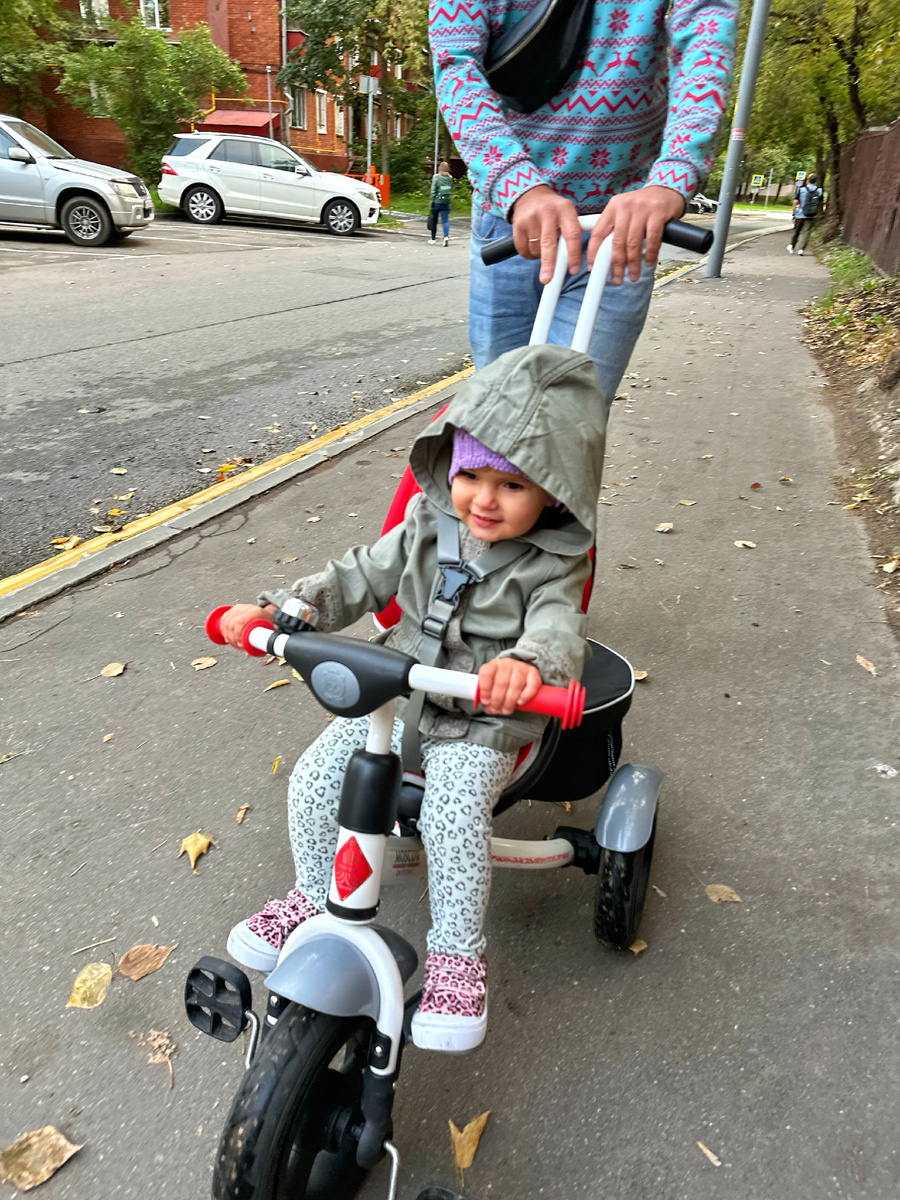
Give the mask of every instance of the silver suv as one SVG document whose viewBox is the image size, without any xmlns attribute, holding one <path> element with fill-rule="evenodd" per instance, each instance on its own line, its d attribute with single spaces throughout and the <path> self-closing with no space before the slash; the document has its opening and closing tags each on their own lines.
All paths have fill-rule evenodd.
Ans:
<svg viewBox="0 0 900 1200">
<path fill-rule="evenodd" d="M 48 226 L 62 229 L 70 241 L 77 245 L 95 247 L 123 237 L 150 224 L 154 217 L 153 200 L 141 178 L 121 170 L 76 158 L 41 130 L 20 118 L 0 114 L 0 222 Z"/>
</svg>

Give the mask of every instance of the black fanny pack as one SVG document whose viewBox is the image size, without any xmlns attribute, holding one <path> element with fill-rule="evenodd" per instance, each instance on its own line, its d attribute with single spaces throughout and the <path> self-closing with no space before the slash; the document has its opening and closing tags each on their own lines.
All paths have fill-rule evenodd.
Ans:
<svg viewBox="0 0 900 1200">
<path fill-rule="evenodd" d="M 513 28 L 490 42 L 484 61 L 485 74 L 490 85 L 501 97 L 507 106 L 517 112 L 530 113 L 545 104 L 563 88 L 582 58 L 590 31 L 594 0 L 543 0 L 538 6 Z"/>
</svg>

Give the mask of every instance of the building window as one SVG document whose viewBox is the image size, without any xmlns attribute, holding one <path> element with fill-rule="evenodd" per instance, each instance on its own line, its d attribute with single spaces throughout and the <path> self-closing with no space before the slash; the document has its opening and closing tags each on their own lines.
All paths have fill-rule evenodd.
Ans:
<svg viewBox="0 0 900 1200">
<path fill-rule="evenodd" d="M 371 52 L 371 66 L 378 66 L 380 61 L 378 52 L 375 48 Z"/>
<path fill-rule="evenodd" d="M 291 126 L 302 129 L 307 129 L 307 89 L 303 87 L 295 87 L 290 90 L 291 107 L 290 112 Z"/>
<path fill-rule="evenodd" d="M 169 0 L 140 0 L 140 6 L 142 19 L 145 25 L 154 29 L 166 30 L 170 29 L 169 8 Z M 104 0 L 108 9 L 108 0 Z M 95 5 L 97 0 L 91 0 Z"/>
<path fill-rule="evenodd" d="M 403 76 L 401 63 L 398 61 L 395 68 L 395 75 L 398 80 L 402 80 Z"/>
<path fill-rule="evenodd" d="M 104 27 L 108 25 L 110 19 L 109 0 L 79 0 L 81 17 L 92 24 Z"/>
<path fill-rule="evenodd" d="M 345 134 L 345 124 L 344 107 L 335 105 L 335 133 L 337 137 L 343 138 Z"/>
<path fill-rule="evenodd" d="M 394 136 L 399 139 L 402 135 L 402 118 L 399 116 L 395 116 L 394 121 Z"/>
<path fill-rule="evenodd" d="M 327 133 L 327 93 L 323 91 L 317 91 L 316 96 L 316 109 L 317 131 L 320 134 Z"/>
</svg>

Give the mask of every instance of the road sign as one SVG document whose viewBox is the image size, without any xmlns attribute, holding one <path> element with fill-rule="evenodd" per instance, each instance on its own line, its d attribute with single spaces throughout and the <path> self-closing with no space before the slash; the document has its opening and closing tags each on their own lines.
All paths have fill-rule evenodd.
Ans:
<svg viewBox="0 0 900 1200">
<path fill-rule="evenodd" d="M 751 181 L 751 187 L 761 187 L 764 182 L 764 175 L 760 173 L 752 174 Z"/>
<path fill-rule="evenodd" d="M 359 94 L 366 94 L 375 95 L 379 94 L 379 82 L 377 78 L 373 76 L 361 75 L 358 80 L 359 90 Z"/>
<path fill-rule="evenodd" d="M 802 183 L 805 179 L 806 175 L 806 171 L 797 171 L 795 178 L 795 182 Z"/>
</svg>

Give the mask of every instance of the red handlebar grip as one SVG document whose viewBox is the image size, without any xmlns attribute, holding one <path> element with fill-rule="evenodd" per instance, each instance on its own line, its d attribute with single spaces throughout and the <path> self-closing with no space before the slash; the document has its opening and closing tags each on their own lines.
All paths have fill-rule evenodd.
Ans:
<svg viewBox="0 0 900 1200">
<path fill-rule="evenodd" d="M 226 640 L 221 632 L 221 619 L 231 606 L 224 605 L 216 608 L 208 615 L 205 625 L 205 631 L 210 640 L 219 645 L 226 645 Z"/>
<path fill-rule="evenodd" d="M 543 685 L 533 700 L 526 704 L 519 706 L 522 711 L 532 711 L 560 718 L 563 730 L 568 730 L 580 724 L 583 717 L 586 694 L 586 689 L 580 682 L 571 679 L 567 688 Z"/>
<path fill-rule="evenodd" d="M 258 618 L 249 622 L 244 628 L 241 635 L 241 643 L 248 655 L 260 657 L 265 656 L 266 651 L 258 649 L 249 641 L 249 636 L 252 631 L 259 628 L 265 629 L 270 632 L 274 631 L 274 625 L 269 621 L 262 618 Z"/>
</svg>

